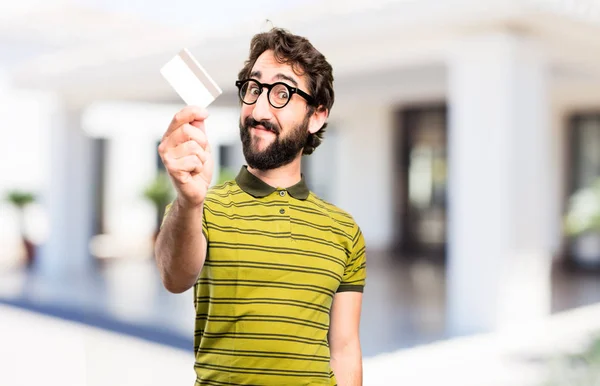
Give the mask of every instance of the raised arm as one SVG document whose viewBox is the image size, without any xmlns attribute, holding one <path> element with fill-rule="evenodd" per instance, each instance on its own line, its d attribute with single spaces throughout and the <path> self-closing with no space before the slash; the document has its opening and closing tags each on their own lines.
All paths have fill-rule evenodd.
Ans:
<svg viewBox="0 0 600 386">
<path fill-rule="evenodd" d="M 208 115 L 205 110 L 194 107 L 186 107 L 175 115 L 158 148 L 161 158 L 177 192 L 177 197 L 167 212 L 155 244 L 155 256 L 164 286 L 170 292 L 181 293 L 193 286 L 202 268 L 206 257 L 207 241 L 202 231 L 204 201 L 212 178 L 213 162 L 209 144 L 204 129 L 204 121 Z"/>
</svg>

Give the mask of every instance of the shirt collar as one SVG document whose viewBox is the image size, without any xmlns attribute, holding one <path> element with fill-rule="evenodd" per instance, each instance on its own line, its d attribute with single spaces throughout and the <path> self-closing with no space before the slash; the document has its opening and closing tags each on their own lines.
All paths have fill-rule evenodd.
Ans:
<svg viewBox="0 0 600 386">
<path fill-rule="evenodd" d="M 235 180 L 242 190 L 251 195 L 260 198 L 265 197 L 277 190 L 278 189 L 269 185 L 248 171 L 245 164 L 240 170 Z M 293 186 L 286 188 L 290 195 L 296 199 L 305 200 L 308 198 L 310 192 L 307 186 L 303 175 L 301 175 L 301 180 Z"/>
</svg>

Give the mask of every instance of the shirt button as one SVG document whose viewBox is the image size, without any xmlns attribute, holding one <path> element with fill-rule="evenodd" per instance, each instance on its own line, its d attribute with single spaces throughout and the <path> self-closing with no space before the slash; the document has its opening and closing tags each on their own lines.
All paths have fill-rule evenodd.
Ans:
<svg viewBox="0 0 600 386">
<path fill-rule="evenodd" d="M 285 196 L 286 192 L 285 194 L 285 191 L 280 191 L 279 193 L 281 197 Z"/>
<path fill-rule="evenodd" d="M 285 210 L 284 209 L 280 209 L 280 214 L 285 214 Z"/>
</svg>

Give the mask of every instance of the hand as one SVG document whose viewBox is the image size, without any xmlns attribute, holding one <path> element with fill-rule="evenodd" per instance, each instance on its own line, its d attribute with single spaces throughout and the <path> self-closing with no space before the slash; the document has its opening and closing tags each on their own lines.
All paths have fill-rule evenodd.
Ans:
<svg viewBox="0 0 600 386">
<path fill-rule="evenodd" d="M 204 120 L 209 116 L 206 110 L 192 106 L 187 106 L 178 112 L 173 118 L 158 147 L 159 154 L 166 169 L 178 193 L 178 204 L 184 207 L 198 207 L 202 205 L 211 182 L 214 168 L 210 145 L 205 134 Z"/>
</svg>

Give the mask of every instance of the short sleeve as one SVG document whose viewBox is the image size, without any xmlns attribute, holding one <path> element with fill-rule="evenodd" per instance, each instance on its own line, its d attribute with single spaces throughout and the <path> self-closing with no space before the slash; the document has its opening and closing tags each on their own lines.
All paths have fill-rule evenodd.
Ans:
<svg viewBox="0 0 600 386">
<path fill-rule="evenodd" d="M 206 200 L 203 207 L 202 224 L 202 231 L 207 241 L 209 239 L 208 234 L 208 227 L 206 217 L 207 212 L 206 207 L 207 203 Z"/>
<path fill-rule="evenodd" d="M 362 292 L 366 283 L 366 248 L 363 234 L 358 226 L 356 226 L 352 244 L 351 252 L 347 261 L 343 277 L 337 292 L 348 292 L 346 291 Z"/>
<path fill-rule="evenodd" d="M 162 228 L 169 213 L 172 207 L 173 203 L 172 201 L 171 203 L 167 204 L 165 208 L 164 214 L 161 221 L 160 227 L 162 230 Z"/>
</svg>

